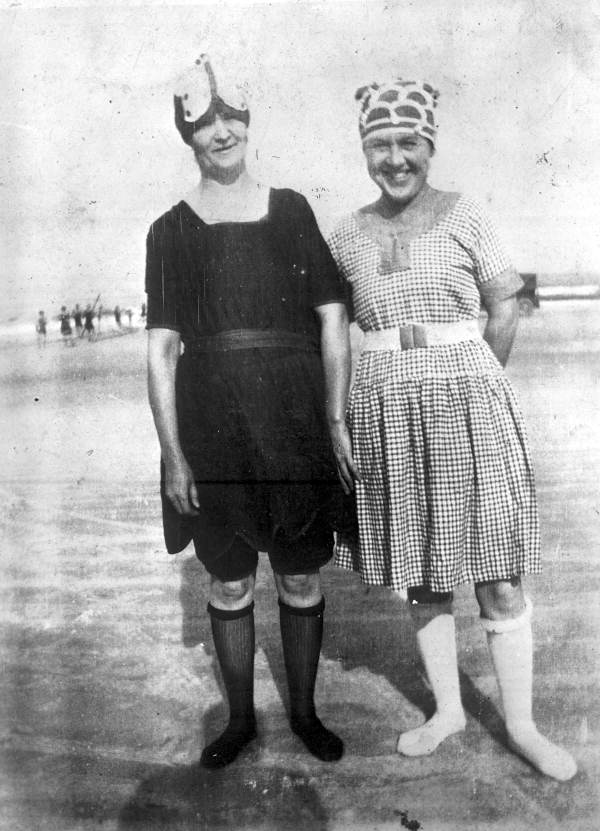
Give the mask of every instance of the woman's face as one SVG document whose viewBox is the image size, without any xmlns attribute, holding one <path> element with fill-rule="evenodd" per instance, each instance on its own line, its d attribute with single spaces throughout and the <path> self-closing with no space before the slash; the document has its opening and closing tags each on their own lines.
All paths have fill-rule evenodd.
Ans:
<svg viewBox="0 0 600 831">
<path fill-rule="evenodd" d="M 392 127 L 377 132 L 363 140 L 363 150 L 366 158 L 369 175 L 388 199 L 399 205 L 408 204 L 420 191 L 427 179 L 432 152 L 432 148 L 428 140 L 418 135 L 401 132 Z"/>
<path fill-rule="evenodd" d="M 204 175 L 221 181 L 228 181 L 235 180 L 244 169 L 245 157 L 248 139 L 246 124 L 242 121 L 217 114 L 214 120 L 210 124 L 200 127 L 192 136 L 191 144 L 200 167 Z"/>
</svg>

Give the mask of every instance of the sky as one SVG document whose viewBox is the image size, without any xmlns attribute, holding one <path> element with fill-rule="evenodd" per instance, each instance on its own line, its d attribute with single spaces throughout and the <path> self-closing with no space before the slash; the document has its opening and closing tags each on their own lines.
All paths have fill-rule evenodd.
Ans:
<svg viewBox="0 0 600 831">
<path fill-rule="evenodd" d="M 398 75 L 429 80 L 439 91 L 439 140 L 430 178 L 432 186 L 462 192 L 482 202 L 498 228 L 519 271 L 600 273 L 600 15 L 593 0 L 567 4 L 562 0 L 418 0 L 414 2 L 361 2 L 187 3 L 71 3 L 0 2 L 0 74 L 4 81 L 0 109 L 0 202 L 2 214 L 0 320 L 29 315 L 40 308 L 54 314 L 62 304 L 91 303 L 100 292 L 103 304 L 139 305 L 143 301 L 145 241 L 148 225 L 195 185 L 199 176 L 193 157 L 173 126 L 172 95 L 175 79 L 202 51 L 227 64 L 248 89 L 251 109 L 249 171 L 266 184 L 296 188 L 308 197 L 325 234 L 343 214 L 373 200 L 378 193 L 367 175 L 358 137 L 355 91 L 360 85 Z"/>
</svg>

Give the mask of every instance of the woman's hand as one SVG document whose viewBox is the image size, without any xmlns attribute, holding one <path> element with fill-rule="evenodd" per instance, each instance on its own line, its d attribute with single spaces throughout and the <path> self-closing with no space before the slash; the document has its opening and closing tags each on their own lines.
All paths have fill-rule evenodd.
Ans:
<svg viewBox="0 0 600 831">
<path fill-rule="evenodd" d="M 170 329 L 153 328 L 148 331 L 148 385 L 149 399 L 161 448 L 161 454 L 165 469 L 165 492 L 177 512 L 183 515 L 196 515 L 200 507 L 193 473 L 182 451 L 178 433 L 175 388 L 176 369 L 181 350 L 180 334 Z"/>
<path fill-rule="evenodd" d="M 165 462 L 165 493 L 179 514 L 187 516 L 194 516 L 198 513 L 200 506 L 196 485 L 191 467 L 183 457 L 174 461 Z"/>
<path fill-rule="evenodd" d="M 330 435 L 332 443 L 340 480 L 343 489 L 346 494 L 350 494 L 354 489 L 354 484 L 355 480 L 360 481 L 360 476 L 357 465 L 354 461 L 352 454 L 352 447 L 350 435 L 345 422 L 340 422 L 330 426 Z"/>
</svg>

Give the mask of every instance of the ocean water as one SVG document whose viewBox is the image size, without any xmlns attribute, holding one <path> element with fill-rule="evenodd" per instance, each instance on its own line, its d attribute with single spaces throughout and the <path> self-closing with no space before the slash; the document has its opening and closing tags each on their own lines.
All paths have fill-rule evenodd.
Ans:
<svg viewBox="0 0 600 831">
<path fill-rule="evenodd" d="M 0 322 L 0 348 L 6 348 L 12 346 L 25 346 L 29 344 L 37 345 L 37 336 L 36 327 L 37 317 L 27 319 L 21 318 L 10 321 Z M 130 326 L 128 314 L 122 313 L 121 320 L 121 330 L 115 323 L 112 312 L 103 315 L 101 322 L 100 332 L 98 334 L 98 320 L 94 319 L 95 331 L 100 338 L 127 332 Z M 60 321 L 50 318 L 47 323 L 47 344 L 62 342 L 62 336 L 60 332 Z M 135 329 L 146 324 L 139 311 L 135 310 L 132 315 L 131 322 L 131 328 Z M 74 332 L 74 326 L 72 318 L 71 323 Z"/>
</svg>

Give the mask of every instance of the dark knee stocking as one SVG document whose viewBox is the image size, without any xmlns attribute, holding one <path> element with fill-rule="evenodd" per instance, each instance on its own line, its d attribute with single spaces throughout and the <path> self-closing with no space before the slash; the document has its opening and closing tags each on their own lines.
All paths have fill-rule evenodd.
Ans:
<svg viewBox="0 0 600 831">
<path fill-rule="evenodd" d="M 316 605 L 306 608 L 291 607 L 279 600 L 280 620 L 284 658 L 288 681 L 290 701 L 290 718 L 292 730 L 301 738 L 312 754 L 324 761 L 335 761 L 342 757 L 343 751 L 343 742 L 334 734 L 325 728 L 316 715 L 314 701 L 315 683 L 322 640 L 324 599 Z"/>
<path fill-rule="evenodd" d="M 218 609 L 209 604 L 207 609 L 210 615 L 214 643 L 228 699 L 230 712 L 229 723 L 223 734 L 204 749 L 201 759 L 203 766 L 211 768 L 222 767 L 233 761 L 242 749 L 256 734 L 253 688 L 255 639 L 254 622 L 254 602 L 243 609 L 232 611 Z"/>
</svg>

